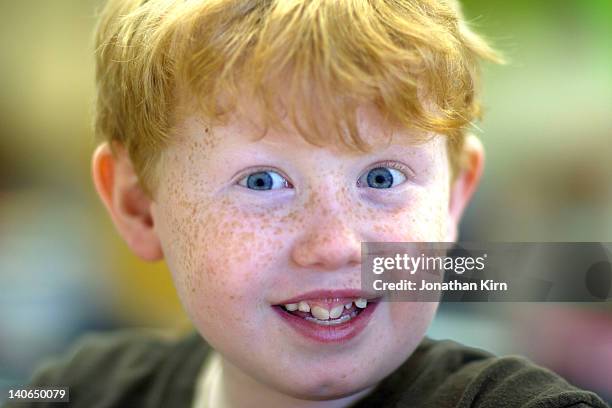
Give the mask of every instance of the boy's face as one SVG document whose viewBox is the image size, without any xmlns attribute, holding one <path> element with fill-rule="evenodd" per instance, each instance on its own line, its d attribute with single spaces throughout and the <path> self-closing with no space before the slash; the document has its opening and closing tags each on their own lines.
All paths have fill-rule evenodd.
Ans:
<svg viewBox="0 0 612 408">
<path fill-rule="evenodd" d="M 299 135 L 270 130 L 262 140 L 253 140 L 260 130 L 237 118 L 225 126 L 209 128 L 194 116 L 182 118 L 172 145 L 165 151 L 159 169 L 162 176 L 151 209 L 154 231 L 159 241 L 184 307 L 202 336 L 231 363 L 256 380 L 288 394 L 306 398 L 340 397 L 373 385 L 400 365 L 419 344 L 436 310 L 437 303 L 372 302 L 364 309 L 355 306 L 355 298 L 372 298 L 360 288 L 360 244 L 365 241 L 452 241 L 455 222 L 449 210 L 450 176 L 445 138 L 439 136 L 420 146 L 408 143 L 411 133 L 395 134 L 391 144 L 385 147 L 385 130 L 374 110 L 360 110 L 360 131 L 369 141 L 380 142 L 370 154 L 356 153 L 331 147 L 321 148 L 308 144 Z M 313 320 L 312 314 L 338 313 L 338 306 L 353 303 L 342 311 L 341 322 Z M 293 304 L 306 301 L 312 312 L 287 311 L 283 304 Z"/>
</svg>

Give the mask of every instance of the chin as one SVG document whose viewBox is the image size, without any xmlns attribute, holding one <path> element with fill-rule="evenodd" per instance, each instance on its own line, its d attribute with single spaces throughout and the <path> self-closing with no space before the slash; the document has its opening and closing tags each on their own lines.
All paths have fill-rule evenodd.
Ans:
<svg viewBox="0 0 612 408">
<path fill-rule="evenodd" d="M 283 392 L 295 398 L 305 400 L 320 401 L 338 399 L 351 396 L 370 387 L 376 383 L 376 381 L 369 382 L 341 381 L 331 378 L 327 381 L 323 380 L 316 381 L 310 384 L 284 384 Z"/>
<path fill-rule="evenodd" d="M 298 399 L 316 401 L 338 399 L 350 396 L 371 387 L 384 378 L 387 373 L 382 367 L 376 368 L 371 366 L 368 373 L 364 368 L 347 369 L 348 365 L 344 365 L 342 369 L 332 365 L 325 365 L 325 367 L 306 367 L 296 370 L 278 371 L 284 376 L 280 377 L 270 378 L 269 385 L 280 392 Z M 310 374 L 304 375 L 309 370 Z M 387 371 L 392 371 L 392 367 Z"/>
</svg>

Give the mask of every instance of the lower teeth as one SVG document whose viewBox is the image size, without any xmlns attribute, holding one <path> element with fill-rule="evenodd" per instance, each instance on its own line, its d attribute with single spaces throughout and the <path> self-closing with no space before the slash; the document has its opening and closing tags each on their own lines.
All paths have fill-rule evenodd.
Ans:
<svg viewBox="0 0 612 408">
<path fill-rule="evenodd" d="M 304 319 L 315 323 L 321 325 L 329 326 L 332 325 L 337 325 L 348 321 L 355 317 L 358 314 L 357 311 L 354 311 L 350 314 L 346 315 L 339 317 L 341 318 L 327 320 L 323 320 L 317 319 L 313 317 L 308 316 L 304 317 Z"/>
</svg>

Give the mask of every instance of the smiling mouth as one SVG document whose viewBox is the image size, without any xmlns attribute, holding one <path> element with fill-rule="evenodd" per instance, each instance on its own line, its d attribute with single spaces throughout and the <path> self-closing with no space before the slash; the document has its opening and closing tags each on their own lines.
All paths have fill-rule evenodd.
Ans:
<svg viewBox="0 0 612 408">
<path fill-rule="evenodd" d="M 339 344 L 347 342 L 356 337 L 365 330 L 372 318 L 373 314 L 382 298 L 373 293 L 368 293 L 358 289 L 346 289 L 334 290 L 323 289 L 311 291 L 270 305 L 278 315 L 293 331 L 303 337 L 318 343 L 334 343 Z"/>
<path fill-rule="evenodd" d="M 374 303 L 374 299 L 368 300 L 364 298 L 336 298 L 332 299 L 303 300 L 296 303 L 292 303 L 277 305 L 282 311 L 303 319 L 309 322 L 324 326 L 331 326 L 338 325 L 349 322 Z"/>
</svg>

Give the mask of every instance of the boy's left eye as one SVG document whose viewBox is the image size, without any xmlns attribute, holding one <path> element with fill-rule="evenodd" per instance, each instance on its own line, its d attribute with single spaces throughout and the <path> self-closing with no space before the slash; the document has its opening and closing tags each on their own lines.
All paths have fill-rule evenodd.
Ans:
<svg viewBox="0 0 612 408">
<path fill-rule="evenodd" d="M 292 188 L 291 184 L 281 175 L 277 172 L 270 170 L 263 171 L 256 171 L 244 177 L 238 181 L 238 184 L 244 187 L 254 190 L 272 190 L 284 188 Z"/>
<path fill-rule="evenodd" d="M 368 187 L 378 189 L 384 189 L 391 188 L 403 183 L 406 179 L 406 175 L 401 171 L 391 167 L 381 166 L 369 170 L 360 177 L 357 183 L 358 187 Z"/>
</svg>

